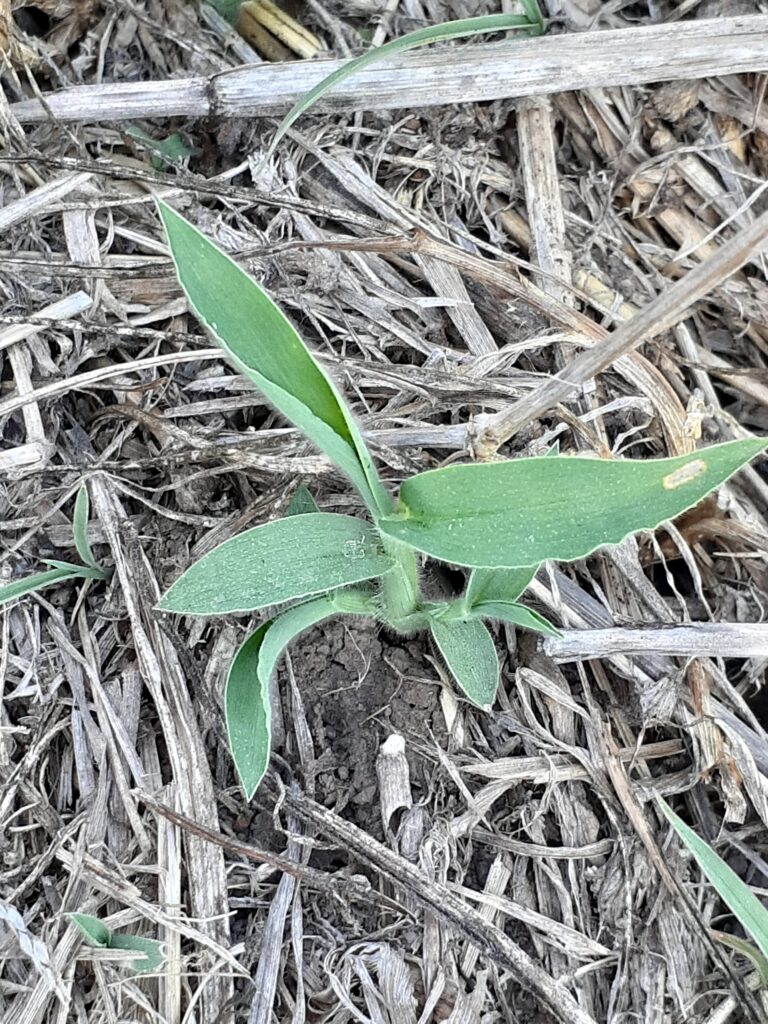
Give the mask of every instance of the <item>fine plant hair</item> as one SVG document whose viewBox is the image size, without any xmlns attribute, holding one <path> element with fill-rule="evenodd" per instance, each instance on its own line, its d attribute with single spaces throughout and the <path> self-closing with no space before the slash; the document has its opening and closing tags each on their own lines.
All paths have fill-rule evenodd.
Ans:
<svg viewBox="0 0 768 1024">
<path fill-rule="evenodd" d="M 639 530 L 652 530 L 694 505 L 766 447 L 766 438 L 752 438 L 724 443 L 676 458 L 638 460 L 550 455 L 454 465 L 422 472 L 404 481 L 396 498 L 386 489 L 354 418 L 339 392 L 290 323 L 261 286 L 191 224 L 162 202 L 157 203 L 178 278 L 193 312 L 239 371 L 252 381 L 268 401 L 332 461 L 358 491 L 368 512 L 367 520 L 319 511 L 306 490 L 298 491 L 287 516 L 259 525 L 221 544 L 187 569 L 162 597 L 160 610 L 181 614 L 211 616 L 282 607 L 244 640 L 229 669 L 224 702 L 229 746 L 242 788 L 250 800 L 268 767 L 271 739 L 270 678 L 284 649 L 299 633 L 332 616 L 372 616 L 398 635 L 427 630 L 458 689 L 477 706 L 489 712 L 496 696 L 500 666 L 487 622 L 500 621 L 545 634 L 557 633 L 554 625 L 519 601 L 543 561 L 576 561 Z M 425 557 L 469 570 L 463 593 L 449 599 L 433 600 L 423 593 L 419 567 Z"/>
</svg>

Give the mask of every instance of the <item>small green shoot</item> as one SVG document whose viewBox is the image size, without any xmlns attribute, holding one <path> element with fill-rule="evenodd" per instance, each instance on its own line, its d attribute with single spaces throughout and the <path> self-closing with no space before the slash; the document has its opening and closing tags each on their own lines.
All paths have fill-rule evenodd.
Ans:
<svg viewBox="0 0 768 1024">
<path fill-rule="evenodd" d="M 230 750 L 246 797 L 251 798 L 266 771 L 270 750 L 269 681 L 284 648 L 302 631 L 334 614 L 370 615 L 398 634 L 428 631 L 459 689 L 480 708 L 492 707 L 498 684 L 498 658 L 486 621 L 503 621 L 545 634 L 557 633 L 553 624 L 519 602 L 541 563 L 550 560 L 574 560 L 639 530 L 651 530 L 695 504 L 767 446 L 764 438 L 727 442 L 681 458 L 634 461 L 576 457 L 551 453 L 543 457 L 454 466 L 421 473 L 403 482 L 397 500 L 385 489 L 358 427 L 335 386 L 270 297 L 224 253 L 164 203 L 157 202 L 172 256 L 191 308 L 238 369 L 255 382 L 266 398 L 337 465 L 363 497 L 371 522 L 320 511 L 302 487 L 288 506 L 289 514 L 224 542 L 185 571 L 162 598 L 160 609 L 190 616 L 245 612 L 282 604 L 286 608 L 258 627 L 237 652 L 226 683 L 225 706 Z M 451 601 L 432 602 L 421 592 L 420 561 L 422 554 L 471 569 L 464 594 Z"/>
<path fill-rule="evenodd" d="M 91 915 L 72 912 L 69 917 L 85 937 L 89 944 L 96 947 L 114 950 L 123 950 L 143 954 L 131 961 L 131 967 L 137 973 L 157 972 L 164 959 L 160 942 L 146 937 L 112 932 L 97 918 Z"/>
<path fill-rule="evenodd" d="M 457 20 L 416 30 L 374 49 L 369 50 L 349 61 L 324 78 L 298 100 L 281 121 L 262 161 L 268 161 L 291 126 L 320 99 L 342 81 L 371 64 L 414 48 L 449 39 L 464 38 L 483 33 L 492 33 L 519 29 L 529 35 L 538 35 L 544 32 L 544 22 L 536 0 L 521 0 L 525 14 L 513 15 L 505 14 L 487 15 Z"/>
<path fill-rule="evenodd" d="M 84 565 L 99 569 L 91 549 L 87 534 L 90 515 L 90 503 L 88 491 L 86 486 L 80 486 L 76 498 L 72 524 L 74 545 Z"/>
<path fill-rule="evenodd" d="M 186 158 L 193 155 L 199 154 L 200 150 L 187 145 L 178 133 L 174 133 L 162 139 L 154 139 L 137 127 L 128 127 L 124 133 L 149 152 L 151 165 L 155 170 L 162 171 L 166 170 L 170 167 L 179 167 Z"/>
<path fill-rule="evenodd" d="M 82 486 L 78 491 L 73 518 L 73 543 L 84 565 L 54 560 L 43 560 L 52 568 L 11 582 L 0 587 L 0 606 L 59 583 L 75 579 L 88 579 L 105 580 L 109 575 L 97 564 L 91 551 L 87 536 L 87 527 L 89 515 L 89 501 L 86 487 Z"/>
<path fill-rule="evenodd" d="M 663 799 L 657 798 L 659 807 L 695 860 L 701 870 L 758 948 L 759 953 L 737 938 L 715 934 L 720 941 L 751 957 L 764 979 L 768 973 L 768 911 L 750 889 L 707 843 L 698 836 L 668 805 Z"/>
</svg>

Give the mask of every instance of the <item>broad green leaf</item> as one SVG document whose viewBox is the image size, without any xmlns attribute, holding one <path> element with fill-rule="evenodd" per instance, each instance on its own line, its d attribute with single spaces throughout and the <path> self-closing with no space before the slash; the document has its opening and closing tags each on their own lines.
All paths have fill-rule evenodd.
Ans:
<svg viewBox="0 0 768 1024">
<path fill-rule="evenodd" d="M 538 565 L 516 569 L 497 569 L 475 568 L 470 574 L 466 594 L 466 602 L 469 607 L 485 602 L 515 602 L 528 587 L 536 573 Z"/>
<path fill-rule="evenodd" d="M 0 605 L 55 584 L 77 578 L 95 577 L 95 571 L 84 567 L 74 566 L 70 567 L 57 567 L 16 580 L 0 587 Z"/>
<path fill-rule="evenodd" d="M 108 928 L 97 918 L 91 915 L 78 913 L 70 913 L 68 916 L 92 945 L 105 948 L 109 947 L 111 934 Z"/>
<path fill-rule="evenodd" d="M 605 544 L 617 543 L 632 532 L 654 529 L 694 505 L 768 445 L 765 438 L 727 442 L 681 457 L 653 460 L 610 460 L 564 456 L 528 458 L 490 463 L 452 466 L 416 475 L 405 482 L 400 491 L 399 514 L 381 519 L 380 530 L 435 558 L 465 566 L 502 567 L 534 566 L 550 559 L 566 561 L 582 558 Z"/>
<path fill-rule="evenodd" d="M 158 199 L 158 206 L 179 281 L 195 314 L 213 336 L 239 371 L 252 380 L 269 401 L 347 474 L 360 492 L 374 515 L 391 510 L 391 501 L 376 472 L 357 425 L 330 379 L 324 373 L 289 321 L 264 290 L 230 258 L 187 221 Z"/>
<path fill-rule="evenodd" d="M 285 513 L 286 517 L 316 512 L 320 511 L 312 495 L 305 485 L 302 484 L 297 487 L 290 499 Z"/>
<path fill-rule="evenodd" d="M 87 487 L 83 484 L 78 491 L 75 503 L 73 519 L 73 538 L 76 549 L 83 563 L 94 568 L 100 568 L 94 557 L 88 540 L 89 498 Z"/>
<path fill-rule="evenodd" d="M 719 857 L 717 853 L 686 824 L 677 815 L 663 799 L 656 797 L 660 808 L 696 861 L 699 867 L 745 930 L 755 942 L 764 956 L 768 957 L 768 911 L 736 873 Z"/>
<path fill-rule="evenodd" d="M 475 604 L 470 610 L 473 617 L 484 618 L 502 621 L 546 635 L 556 637 L 560 635 L 559 631 L 545 618 L 527 607 L 513 602 L 492 601 Z"/>
<path fill-rule="evenodd" d="M 300 98 L 281 121 L 264 158 L 264 162 L 269 159 L 286 133 L 299 117 L 312 107 L 318 100 L 340 82 L 369 65 L 413 48 L 445 40 L 514 29 L 523 29 L 536 36 L 543 31 L 543 20 L 534 0 L 524 0 L 526 15 L 489 15 L 457 20 L 420 29 L 395 39 L 377 48 L 372 49 L 349 61 L 327 76 Z"/>
<path fill-rule="evenodd" d="M 455 681 L 468 698 L 485 710 L 490 710 L 496 695 L 499 673 L 498 660 L 493 639 L 484 624 L 476 619 L 465 620 L 457 619 L 446 620 L 433 616 L 430 620 L 431 633 L 440 652 Z"/>
<path fill-rule="evenodd" d="M 332 615 L 367 611 L 366 602 L 371 599 L 365 592 L 343 591 L 337 595 L 329 594 L 291 608 L 274 619 L 260 626 L 240 647 L 231 665 L 225 690 L 225 709 L 229 748 L 246 798 L 250 800 L 261 782 L 269 762 L 271 739 L 271 713 L 269 693 L 270 678 L 283 651 L 298 634 Z"/>
<path fill-rule="evenodd" d="M 737 937 L 711 928 L 710 933 L 717 941 L 748 958 L 758 972 L 763 989 L 768 987 L 768 959 L 750 943 Z"/>
<path fill-rule="evenodd" d="M 392 560 L 383 552 L 378 534 L 370 525 L 351 517 L 327 513 L 309 513 L 272 521 L 224 542 L 193 565 L 173 584 L 160 601 L 159 610 L 191 615 L 214 615 L 255 610 L 383 575 L 392 565 Z"/>
<path fill-rule="evenodd" d="M 109 948 L 139 952 L 144 954 L 142 958 L 132 960 L 132 969 L 137 973 L 155 972 L 159 969 L 164 959 L 161 943 L 151 938 L 121 933 L 110 933 Z"/>
</svg>

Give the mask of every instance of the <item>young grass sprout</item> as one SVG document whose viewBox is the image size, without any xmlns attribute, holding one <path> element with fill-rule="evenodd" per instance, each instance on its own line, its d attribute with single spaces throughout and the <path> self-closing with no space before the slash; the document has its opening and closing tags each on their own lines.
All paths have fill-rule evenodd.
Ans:
<svg viewBox="0 0 768 1024">
<path fill-rule="evenodd" d="M 73 544 L 83 564 L 54 560 L 43 560 L 49 569 L 10 582 L 0 587 L 0 607 L 28 594 L 37 592 L 53 585 L 75 579 L 106 580 L 109 574 L 103 570 L 94 559 L 87 537 L 87 528 L 89 516 L 89 496 L 84 484 L 79 490 L 76 498 L 73 516 Z"/>
<path fill-rule="evenodd" d="M 274 302 L 235 262 L 161 201 L 159 209 L 178 277 L 192 310 L 237 368 L 345 474 L 366 505 L 368 520 L 319 511 L 303 489 L 287 517 L 263 524 L 219 545 L 184 572 L 161 599 L 160 610 L 189 615 L 222 615 L 285 606 L 248 637 L 235 656 L 226 682 L 225 707 L 229 744 L 240 782 L 248 799 L 254 794 L 267 768 L 270 751 L 269 680 L 284 649 L 299 633 L 334 615 L 371 616 L 399 635 L 428 630 L 459 689 L 480 708 L 491 709 L 498 685 L 498 660 L 488 621 L 502 621 L 547 634 L 557 630 L 520 600 L 542 561 L 579 559 L 638 530 L 652 530 L 696 503 L 766 447 L 764 438 L 727 442 L 683 457 L 638 461 L 553 455 L 447 467 L 421 473 L 405 481 L 395 499 L 384 486 L 353 416 L 335 386 Z M 422 594 L 419 565 L 424 556 L 469 569 L 467 587 L 457 599 L 436 601 Z"/>
</svg>

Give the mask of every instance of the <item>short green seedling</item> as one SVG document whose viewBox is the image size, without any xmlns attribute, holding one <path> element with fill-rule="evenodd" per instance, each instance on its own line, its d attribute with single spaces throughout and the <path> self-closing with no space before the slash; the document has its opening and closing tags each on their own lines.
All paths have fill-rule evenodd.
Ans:
<svg viewBox="0 0 768 1024">
<path fill-rule="evenodd" d="M 79 913 L 70 913 L 69 917 L 91 945 L 99 948 L 124 951 L 138 955 L 130 959 L 132 969 L 137 973 L 157 972 L 164 959 L 160 942 L 151 938 L 129 934 L 112 932 L 101 920 L 91 915 Z"/>
<path fill-rule="evenodd" d="M 65 562 L 53 560 L 44 560 L 49 569 L 10 582 L 0 587 L 0 605 L 9 603 L 23 596 L 72 579 L 88 579 L 105 580 L 109 575 L 97 564 L 91 551 L 87 536 L 87 527 L 89 516 L 89 499 L 86 487 L 82 486 L 78 492 L 75 504 L 73 519 L 73 543 L 83 564 Z"/>
<path fill-rule="evenodd" d="M 230 747 L 243 790 L 250 799 L 266 771 L 270 749 L 269 680 L 284 648 L 302 631 L 334 615 L 372 616 L 398 634 L 428 629 L 458 687 L 480 708 L 491 709 L 498 683 L 498 657 L 486 623 L 495 619 L 543 633 L 556 632 L 550 623 L 519 601 L 543 561 L 579 559 L 638 530 L 651 530 L 698 502 L 765 447 L 764 438 L 720 444 L 686 457 L 638 461 L 552 455 L 479 464 L 464 464 L 423 472 L 404 482 L 395 501 L 381 480 L 355 420 L 334 385 L 275 303 L 238 265 L 167 205 L 158 203 L 178 276 L 193 311 L 238 369 L 344 473 L 362 496 L 370 521 L 318 511 L 303 489 L 288 517 L 263 524 L 221 544 L 186 571 L 162 598 L 161 610 L 192 615 L 215 615 L 285 605 L 287 609 L 261 624 L 236 653 L 226 684 L 225 709 Z M 464 594 L 452 600 L 428 600 L 421 591 L 419 559 L 424 555 L 470 569 Z"/>
</svg>

